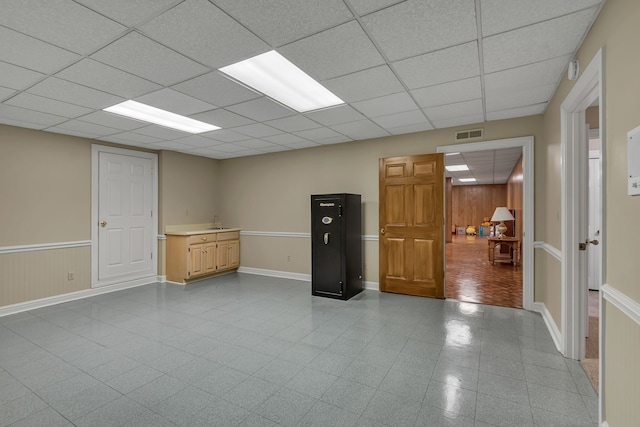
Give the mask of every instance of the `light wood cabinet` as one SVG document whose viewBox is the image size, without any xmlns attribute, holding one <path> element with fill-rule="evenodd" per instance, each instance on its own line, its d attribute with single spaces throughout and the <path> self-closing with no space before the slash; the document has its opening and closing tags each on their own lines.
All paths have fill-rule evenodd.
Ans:
<svg viewBox="0 0 640 427">
<path fill-rule="evenodd" d="M 216 274 L 231 272 L 239 267 L 239 231 L 222 231 L 218 232 L 183 235 L 167 235 L 167 245 L 166 268 L 167 279 L 172 282 L 184 283 Z"/>
</svg>

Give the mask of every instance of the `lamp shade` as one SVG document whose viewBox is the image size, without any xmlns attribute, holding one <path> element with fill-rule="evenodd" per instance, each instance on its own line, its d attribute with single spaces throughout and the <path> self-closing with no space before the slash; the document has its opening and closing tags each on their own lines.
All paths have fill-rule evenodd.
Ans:
<svg viewBox="0 0 640 427">
<path fill-rule="evenodd" d="M 505 207 L 497 207 L 495 210 L 493 215 L 491 219 L 492 222 L 505 221 L 509 221 L 514 220 L 514 218 L 509 210 Z"/>
</svg>

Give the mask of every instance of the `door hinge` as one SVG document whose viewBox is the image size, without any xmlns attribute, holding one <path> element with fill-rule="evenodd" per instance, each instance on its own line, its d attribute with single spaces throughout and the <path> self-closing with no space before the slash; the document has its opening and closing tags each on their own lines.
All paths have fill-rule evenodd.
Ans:
<svg viewBox="0 0 640 427">
<path fill-rule="evenodd" d="M 188 248 L 188 252 L 190 253 L 190 248 Z"/>
<path fill-rule="evenodd" d="M 151 258 L 152 260 L 153 258 L 153 253 L 150 254 Z"/>
<path fill-rule="evenodd" d="M 153 210 L 151 210 L 151 217 L 153 217 Z"/>
</svg>

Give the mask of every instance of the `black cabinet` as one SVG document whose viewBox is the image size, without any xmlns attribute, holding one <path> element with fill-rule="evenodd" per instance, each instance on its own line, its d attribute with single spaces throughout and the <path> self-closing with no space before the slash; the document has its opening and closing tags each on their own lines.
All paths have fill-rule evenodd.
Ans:
<svg viewBox="0 0 640 427">
<path fill-rule="evenodd" d="M 362 240 L 361 195 L 341 193 L 342 194 L 311 195 L 312 243 L 312 294 L 314 295 L 347 300 L 362 291 Z"/>
</svg>

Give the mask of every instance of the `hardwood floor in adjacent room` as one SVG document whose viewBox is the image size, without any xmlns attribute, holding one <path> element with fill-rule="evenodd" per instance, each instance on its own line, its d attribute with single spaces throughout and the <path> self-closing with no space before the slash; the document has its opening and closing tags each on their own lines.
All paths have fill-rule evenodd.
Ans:
<svg viewBox="0 0 640 427">
<path fill-rule="evenodd" d="M 497 263 L 493 266 L 488 259 L 488 243 L 486 237 L 480 236 L 452 235 L 452 242 L 446 244 L 446 298 L 453 299 L 460 301 L 519 308 L 522 308 L 522 266 L 515 268 L 509 263 Z"/>
</svg>

